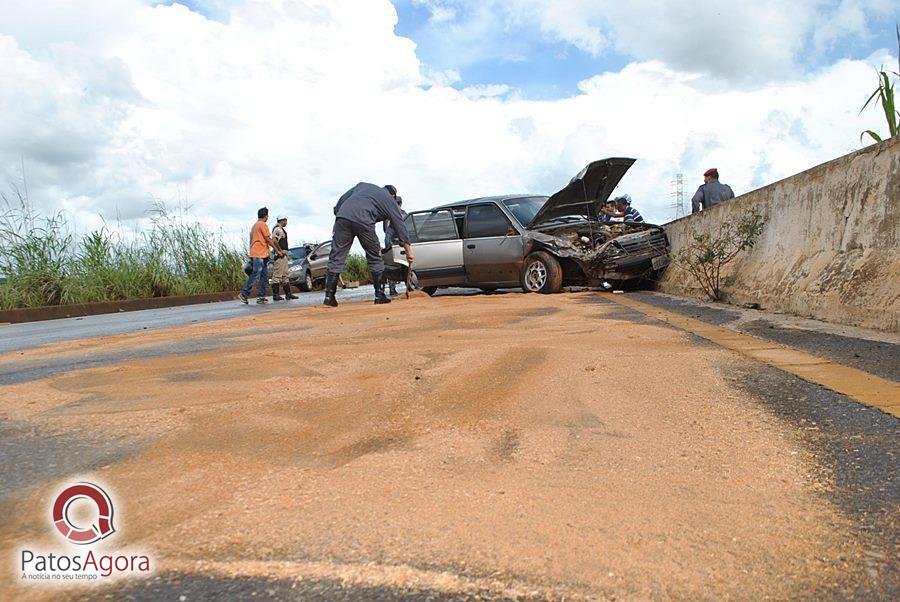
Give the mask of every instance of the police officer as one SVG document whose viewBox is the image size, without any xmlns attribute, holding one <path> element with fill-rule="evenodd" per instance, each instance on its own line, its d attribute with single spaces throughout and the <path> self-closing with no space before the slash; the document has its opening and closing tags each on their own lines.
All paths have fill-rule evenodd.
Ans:
<svg viewBox="0 0 900 602">
<path fill-rule="evenodd" d="M 730 186 L 719 183 L 719 174 L 716 168 L 711 168 L 704 173 L 704 184 L 700 186 L 695 194 L 692 198 L 692 213 L 698 213 L 701 209 L 706 210 L 722 202 L 734 198 L 734 194 Z"/>
<path fill-rule="evenodd" d="M 392 221 L 388 219 L 383 222 L 384 234 L 384 244 L 385 248 L 391 247 L 395 242 L 399 242 L 399 238 L 392 226 Z M 390 296 L 395 296 L 399 293 L 396 288 L 396 282 L 388 278 L 389 292 Z M 396 201 L 401 215 L 405 221 L 407 214 L 402 208 L 402 197 L 397 196 Z"/>
<path fill-rule="evenodd" d="M 273 287 L 273 301 L 290 300 L 299 298 L 292 294 L 290 289 L 289 268 L 289 258 L 287 254 L 289 248 L 288 237 L 286 230 L 287 221 L 287 217 L 283 215 L 279 215 L 277 219 L 277 225 L 273 228 L 271 236 L 272 239 L 285 254 L 274 257 Z M 281 297 L 279 294 L 279 284 L 283 289 L 285 296 Z"/>
<path fill-rule="evenodd" d="M 384 294 L 384 265 L 381 255 L 381 248 L 375 228 L 377 222 L 389 219 L 400 243 L 405 247 L 408 262 L 412 263 L 414 259 L 409 243 L 409 237 L 396 201 L 397 189 L 391 185 L 380 187 L 370 183 L 360 182 L 341 196 L 334 209 L 335 219 L 332 242 L 332 248 L 329 258 L 326 278 L 324 304 L 333 307 L 338 305 L 334 296 L 345 261 L 355 237 L 359 241 L 365 252 L 368 265 L 375 287 L 375 304 L 390 303 L 390 299 Z"/>
</svg>

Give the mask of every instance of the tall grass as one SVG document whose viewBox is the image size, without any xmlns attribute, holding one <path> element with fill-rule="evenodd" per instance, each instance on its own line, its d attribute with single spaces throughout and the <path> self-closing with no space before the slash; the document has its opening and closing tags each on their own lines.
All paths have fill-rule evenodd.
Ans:
<svg viewBox="0 0 900 602">
<path fill-rule="evenodd" d="M 226 244 L 221 235 L 210 232 L 179 213 L 169 213 L 161 204 L 153 211 L 150 228 L 130 240 L 104 226 L 83 236 L 77 236 L 66 215 L 60 212 L 48 215 L 37 213 L 24 196 L 14 189 L 14 198 L 0 195 L 0 272 L 5 278 L 0 284 L 0 308 L 4 309 L 227 291 L 239 289 L 246 279 L 241 269 L 243 255 Z"/>
<path fill-rule="evenodd" d="M 372 281 L 365 256 L 357 254 L 348 254 L 342 274 L 343 281 L 348 282 L 356 281 L 363 282 Z"/>
</svg>

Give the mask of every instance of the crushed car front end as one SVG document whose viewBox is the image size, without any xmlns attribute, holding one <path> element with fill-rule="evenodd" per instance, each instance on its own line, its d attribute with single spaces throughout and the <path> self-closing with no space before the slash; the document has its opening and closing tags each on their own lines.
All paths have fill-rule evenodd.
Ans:
<svg viewBox="0 0 900 602">
<path fill-rule="evenodd" d="M 564 269 L 564 283 L 571 285 L 597 285 L 605 281 L 619 282 L 644 278 L 651 278 L 659 274 L 669 263 L 669 244 L 664 228 L 653 224 L 625 222 L 607 223 L 590 220 L 580 220 L 576 223 L 550 224 L 543 228 L 529 230 L 526 236 L 530 248 L 529 252 L 544 250 L 559 258 Z"/>
<path fill-rule="evenodd" d="M 601 220 L 601 209 L 625 174 L 635 162 L 633 158 L 614 157 L 591 162 L 569 182 L 567 186 L 548 198 L 526 226 L 533 251 L 546 250 L 558 258 L 564 269 L 564 282 L 571 284 L 585 283 L 593 286 L 608 281 L 626 281 L 651 277 L 663 270 L 669 262 L 669 243 L 663 227 L 642 222 Z"/>
</svg>

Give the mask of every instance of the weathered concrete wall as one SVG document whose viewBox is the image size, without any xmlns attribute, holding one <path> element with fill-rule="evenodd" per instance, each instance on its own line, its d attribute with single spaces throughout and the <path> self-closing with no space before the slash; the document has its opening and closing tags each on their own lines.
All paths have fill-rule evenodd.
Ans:
<svg viewBox="0 0 900 602">
<path fill-rule="evenodd" d="M 746 209 L 756 206 L 769 216 L 758 244 L 726 267 L 723 290 L 727 301 L 735 304 L 758 303 L 762 308 L 839 323 L 893 331 L 900 331 L 900 139 L 895 138 L 842 157 L 744 195 L 706 211 L 671 222 L 665 226 L 674 250 L 689 241 L 691 232 L 697 229 L 716 229 L 727 220 L 735 220 Z M 699 288 L 687 273 L 673 265 L 664 275 L 660 285 L 662 292 L 686 295 L 701 295 Z"/>
</svg>

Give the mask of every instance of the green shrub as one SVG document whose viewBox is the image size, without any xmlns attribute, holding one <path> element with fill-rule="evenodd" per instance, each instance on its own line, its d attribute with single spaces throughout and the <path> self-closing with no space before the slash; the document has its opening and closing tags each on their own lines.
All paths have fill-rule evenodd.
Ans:
<svg viewBox="0 0 900 602">
<path fill-rule="evenodd" d="M 737 218 L 725 222 L 716 229 L 698 230 L 691 233 L 691 240 L 672 255 L 675 265 L 689 273 L 711 300 L 720 302 L 724 297 L 721 289 L 723 268 L 743 252 L 754 247 L 762 233 L 767 219 L 756 207 L 742 212 Z"/>
<path fill-rule="evenodd" d="M 368 265 L 364 256 L 355 254 L 351 254 L 347 257 L 342 276 L 345 282 L 359 281 L 364 282 L 371 281 L 371 277 L 368 269 Z"/>
</svg>

